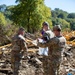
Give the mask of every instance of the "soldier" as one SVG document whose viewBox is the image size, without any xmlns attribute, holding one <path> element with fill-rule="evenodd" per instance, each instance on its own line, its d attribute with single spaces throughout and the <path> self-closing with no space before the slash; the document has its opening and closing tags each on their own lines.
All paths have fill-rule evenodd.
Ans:
<svg viewBox="0 0 75 75">
<path fill-rule="evenodd" d="M 11 53 L 11 66 L 13 71 L 13 75 L 18 75 L 18 72 L 20 64 L 21 59 L 25 51 L 26 55 L 27 53 L 27 48 L 24 36 L 24 32 L 25 33 L 23 28 L 21 28 L 18 30 L 18 34 L 13 37 L 12 40 L 12 45 L 13 45 Z"/>
<path fill-rule="evenodd" d="M 60 40 L 60 45 L 62 49 L 66 44 L 66 40 L 64 36 L 63 36 L 61 32 L 61 29 L 60 25 L 56 25 L 53 27 L 53 31 L 56 37 Z"/>
<path fill-rule="evenodd" d="M 61 28 L 60 25 L 56 25 L 53 27 L 53 31 L 55 35 L 59 40 L 59 43 L 61 51 L 61 56 L 59 56 L 60 59 L 59 66 L 61 62 L 62 64 L 63 62 L 63 53 L 65 49 L 66 45 L 66 40 L 62 34 L 61 32 Z"/>
<path fill-rule="evenodd" d="M 44 60 L 43 60 L 44 74 L 43 75 L 56 75 L 56 68 L 58 65 L 56 64 L 59 60 L 58 57 L 60 54 L 56 55 L 58 52 L 61 52 L 59 50 L 60 47 L 59 47 L 59 39 L 55 37 L 50 39 L 50 40 L 47 40 L 47 42 L 44 43 L 38 42 L 38 46 L 45 48 L 45 47 L 48 47 L 49 50 L 48 50 L 48 56 L 44 56 Z M 54 57 L 57 61 L 54 61 Z M 46 36 L 47 36 L 47 35 Z M 56 56 L 55 55 L 56 55 Z"/>
</svg>

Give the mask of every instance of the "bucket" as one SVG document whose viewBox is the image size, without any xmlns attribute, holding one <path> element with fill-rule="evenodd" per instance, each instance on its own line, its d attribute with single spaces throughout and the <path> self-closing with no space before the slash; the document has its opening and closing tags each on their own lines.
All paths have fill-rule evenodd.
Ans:
<svg viewBox="0 0 75 75">
<path fill-rule="evenodd" d="M 67 75 L 72 75 L 72 73 L 68 73 Z"/>
</svg>

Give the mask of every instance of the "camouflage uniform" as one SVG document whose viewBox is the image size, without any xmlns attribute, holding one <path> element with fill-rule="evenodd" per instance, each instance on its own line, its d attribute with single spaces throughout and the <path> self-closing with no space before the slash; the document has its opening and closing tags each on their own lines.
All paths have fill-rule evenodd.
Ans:
<svg viewBox="0 0 75 75">
<path fill-rule="evenodd" d="M 11 64 L 13 71 L 14 74 L 12 75 L 18 75 L 18 72 L 20 64 L 21 59 L 24 53 L 24 51 L 27 52 L 27 48 L 24 37 L 21 35 L 18 35 L 14 36 L 12 40 L 13 40 L 12 43 L 13 46 L 11 54 L 11 62 L 12 66 Z"/>
<path fill-rule="evenodd" d="M 60 60 L 61 54 L 61 50 L 59 50 L 60 48 L 59 43 L 59 39 L 56 37 L 55 37 L 51 39 L 45 43 L 38 43 L 38 46 L 43 47 L 43 48 L 48 47 L 49 51 L 48 52 L 48 56 L 43 57 L 45 58 L 43 62 L 44 71 L 44 75 L 56 75 L 56 71 L 59 67 Z"/>
<path fill-rule="evenodd" d="M 65 49 L 66 45 L 66 40 L 63 36 L 59 36 L 57 37 L 59 40 L 59 42 L 61 50 L 61 61 L 63 61 L 63 53 Z"/>
<path fill-rule="evenodd" d="M 61 34 L 61 26 L 59 25 L 55 25 L 53 28 L 53 30 L 56 36 L 59 40 L 60 52 L 60 56 L 58 56 L 58 58 L 60 61 L 58 63 L 58 60 L 54 58 L 54 62 L 55 60 L 58 64 L 59 66 L 63 61 L 63 53 L 65 49 L 66 45 L 66 40 Z M 57 74 L 56 72 L 56 75 L 60 75 L 59 71 L 59 67 L 57 67 L 56 70 Z M 57 57 L 57 56 L 58 55 L 54 56 Z"/>
</svg>

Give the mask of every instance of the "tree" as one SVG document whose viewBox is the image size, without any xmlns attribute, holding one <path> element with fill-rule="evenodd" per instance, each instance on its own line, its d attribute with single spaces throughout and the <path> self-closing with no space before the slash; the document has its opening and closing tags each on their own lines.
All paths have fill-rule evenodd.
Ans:
<svg viewBox="0 0 75 75">
<path fill-rule="evenodd" d="M 54 8 L 56 9 L 52 10 L 52 22 L 53 26 L 56 25 L 60 24 L 61 25 L 63 30 L 70 30 L 71 28 L 71 24 L 70 26 L 71 23 L 67 20 L 68 18 L 69 13 L 67 13 L 67 12 L 60 9 L 58 8 Z"/>
<path fill-rule="evenodd" d="M 66 18 L 64 13 L 61 13 L 56 17 L 64 19 Z"/>
<path fill-rule="evenodd" d="M 6 6 L 5 12 L 3 12 L 7 19 L 10 19 L 11 13 L 11 9 L 15 6 L 11 5 L 13 6 Z"/>
<path fill-rule="evenodd" d="M 49 9 L 46 5 L 45 7 L 44 0 L 16 0 L 17 3 L 18 1 L 18 5 L 13 8 L 12 11 L 12 16 L 11 16 L 14 23 L 17 23 L 15 24 L 21 26 L 25 27 L 25 29 L 29 32 L 33 32 L 39 30 L 43 21 L 48 21 L 51 25 L 51 19 L 50 21 L 51 14 L 50 7 Z"/>
<path fill-rule="evenodd" d="M 52 17 L 57 18 L 57 16 L 56 12 L 52 10 L 51 12 L 52 16 Z"/>
<path fill-rule="evenodd" d="M 68 18 L 73 18 L 74 20 L 75 16 L 75 13 L 70 13 L 69 15 L 68 13 Z"/>
<path fill-rule="evenodd" d="M 0 12 L 5 12 L 6 6 L 5 4 L 1 5 L 0 6 Z"/>
<path fill-rule="evenodd" d="M 52 18 L 53 27 L 55 25 L 61 25 L 63 31 L 64 30 L 68 30 L 66 29 L 70 30 L 70 23 L 63 19 L 59 18 L 54 18 L 56 19 Z"/>
<path fill-rule="evenodd" d="M 66 19 L 70 24 L 71 30 L 75 30 L 75 19 L 66 18 L 68 19 Z"/>
<path fill-rule="evenodd" d="M 69 23 L 65 20 L 64 19 L 60 19 L 61 27 L 62 25 L 62 30 L 70 30 L 70 23 Z"/>
<path fill-rule="evenodd" d="M 4 15 L 0 12 L 0 25 L 6 25 L 6 20 Z"/>
<path fill-rule="evenodd" d="M 5 32 L 4 27 L 6 24 L 5 16 L 0 12 L 0 45 L 2 45 L 5 41 L 6 40 L 5 36 Z"/>
<path fill-rule="evenodd" d="M 65 19 L 67 18 L 68 14 L 67 12 L 62 10 L 58 8 L 54 8 L 56 9 L 52 10 L 52 17 Z"/>
</svg>

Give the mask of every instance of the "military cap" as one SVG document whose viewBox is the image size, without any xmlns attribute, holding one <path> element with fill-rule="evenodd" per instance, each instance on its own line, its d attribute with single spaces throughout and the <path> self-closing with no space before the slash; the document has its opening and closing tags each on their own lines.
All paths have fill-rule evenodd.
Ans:
<svg viewBox="0 0 75 75">
<path fill-rule="evenodd" d="M 24 31 L 24 28 L 20 27 L 22 28 L 19 28 L 19 31 Z"/>
<path fill-rule="evenodd" d="M 49 26 L 49 23 L 47 22 L 43 22 L 42 26 L 43 25 L 44 26 L 45 25 Z"/>
<path fill-rule="evenodd" d="M 53 27 L 53 31 L 58 30 L 56 31 L 61 31 L 61 26 L 60 25 L 56 25 Z"/>
</svg>

